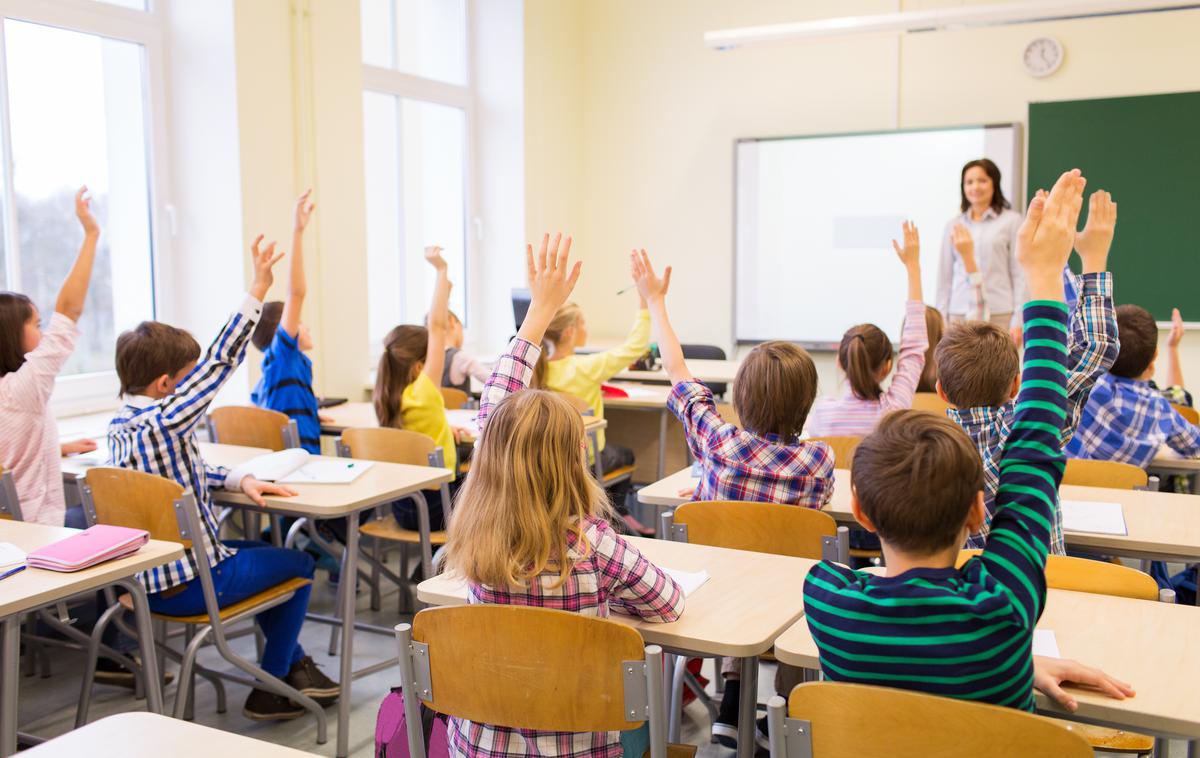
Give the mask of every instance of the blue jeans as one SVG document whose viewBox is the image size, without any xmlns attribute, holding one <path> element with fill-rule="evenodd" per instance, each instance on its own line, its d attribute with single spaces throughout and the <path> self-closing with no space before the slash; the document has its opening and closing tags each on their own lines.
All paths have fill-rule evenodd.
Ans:
<svg viewBox="0 0 1200 758">
<path fill-rule="evenodd" d="M 274 547 L 262 542 L 246 541 L 224 541 L 225 545 L 238 549 L 236 554 L 213 567 L 213 582 L 219 605 L 223 607 L 238 602 L 291 578 L 313 578 L 315 564 L 311 556 L 302 551 Z M 305 655 L 297 640 L 307 611 L 311 586 L 306 586 L 297 590 L 288 601 L 259 613 L 255 619 L 266 638 L 261 665 L 266 672 L 280 678 L 286 677 L 293 664 Z M 148 595 L 150 611 L 167 615 L 189 615 L 205 613 L 206 608 L 200 579 L 196 578 L 183 585 L 183 591 L 166 598 L 157 593 Z"/>
</svg>

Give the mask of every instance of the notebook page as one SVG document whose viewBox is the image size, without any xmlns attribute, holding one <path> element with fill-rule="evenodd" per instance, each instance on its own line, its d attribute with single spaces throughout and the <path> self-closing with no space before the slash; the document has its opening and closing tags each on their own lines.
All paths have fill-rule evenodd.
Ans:
<svg viewBox="0 0 1200 758">
<path fill-rule="evenodd" d="M 275 479 L 278 484 L 342 484 L 351 483 L 373 466 L 373 461 L 355 460 L 323 460 L 316 459 L 310 460 L 301 467 L 282 477 Z"/>
<path fill-rule="evenodd" d="M 697 572 L 691 572 L 663 567 L 661 570 L 673 579 L 680 585 L 685 597 L 688 597 L 709 580 L 710 576 L 706 570 L 702 570 Z"/>
<path fill-rule="evenodd" d="M 1055 631 L 1046 629 L 1035 629 L 1032 642 L 1032 654 L 1036 656 L 1040 656 L 1052 658 L 1059 658 L 1061 657 L 1057 643 Z"/>
<path fill-rule="evenodd" d="M 1062 500 L 1060 505 L 1062 513 L 1064 531 L 1127 536 L 1128 532 L 1121 504 L 1109 502 Z"/>
<path fill-rule="evenodd" d="M 6 542 L 0 542 L 0 571 L 18 565 L 24 565 L 26 560 L 26 553 L 13 544 Z"/>
</svg>

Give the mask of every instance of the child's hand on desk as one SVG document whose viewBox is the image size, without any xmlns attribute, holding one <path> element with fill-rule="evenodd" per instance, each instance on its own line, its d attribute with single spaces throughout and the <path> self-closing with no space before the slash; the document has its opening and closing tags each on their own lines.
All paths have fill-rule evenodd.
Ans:
<svg viewBox="0 0 1200 758">
<path fill-rule="evenodd" d="M 670 265 L 665 268 L 661 278 L 657 275 L 645 250 L 633 250 L 630 257 L 631 265 L 631 275 L 641 297 L 646 302 L 656 302 L 664 299 L 669 289 L 672 271 Z"/>
<path fill-rule="evenodd" d="M 1098 190 L 1089 197 L 1089 215 L 1084 229 L 1076 234 L 1074 245 L 1083 262 L 1083 273 L 1093 273 L 1103 271 L 1107 268 L 1107 259 L 1114 236 L 1117 213 L 1117 204 L 1113 202 L 1109 193 L 1102 190 Z"/>
<path fill-rule="evenodd" d="M 294 490 L 284 486 L 258 480 L 251 476 L 245 476 L 241 482 L 241 489 L 254 503 L 260 506 L 265 506 L 264 495 L 293 496 L 297 494 Z"/>
<path fill-rule="evenodd" d="M 680 489 L 677 494 L 678 497 L 694 498 L 696 490 L 696 486 L 692 486 L 692 487 Z"/>
<path fill-rule="evenodd" d="M 452 425 L 451 429 L 455 443 L 460 443 L 473 438 L 474 434 L 471 429 Z"/>
<path fill-rule="evenodd" d="M 335 422 L 334 418 L 326 414 L 318 413 L 318 419 L 319 423 L 326 424 L 331 424 Z"/>
<path fill-rule="evenodd" d="M 1132 686 L 1110 676 L 1098 669 L 1087 666 L 1073 660 L 1034 656 L 1034 687 L 1070 712 L 1076 712 L 1078 705 L 1076 699 L 1060 687 L 1061 683 L 1068 682 L 1099 691 L 1113 699 L 1122 700 L 1136 694 Z"/>
<path fill-rule="evenodd" d="M 60 449 L 62 457 L 66 457 L 70 455 L 86 453 L 97 450 L 97 445 L 95 441 L 90 439 L 82 439 L 80 440 L 60 444 Z"/>
</svg>

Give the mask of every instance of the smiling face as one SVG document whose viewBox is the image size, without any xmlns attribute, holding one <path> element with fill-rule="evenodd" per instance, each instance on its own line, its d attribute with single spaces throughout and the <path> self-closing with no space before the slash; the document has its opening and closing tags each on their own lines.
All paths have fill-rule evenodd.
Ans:
<svg viewBox="0 0 1200 758">
<path fill-rule="evenodd" d="M 991 205 L 995 190 L 993 182 L 981 166 L 973 166 L 964 173 L 962 190 L 965 197 L 972 207 L 979 208 L 985 208 Z"/>
</svg>

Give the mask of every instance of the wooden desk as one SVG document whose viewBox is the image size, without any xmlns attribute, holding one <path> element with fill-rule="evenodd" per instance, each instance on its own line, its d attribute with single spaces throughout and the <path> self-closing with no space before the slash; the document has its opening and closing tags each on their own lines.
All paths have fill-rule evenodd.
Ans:
<svg viewBox="0 0 1200 758">
<path fill-rule="evenodd" d="M 94 758 L 209 758 L 217 756 L 256 758 L 303 758 L 315 755 L 290 748 L 189 722 L 155 714 L 139 712 L 109 716 L 57 737 L 20 754 L 32 758 L 76 758 L 84 755 Z"/>
<path fill-rule="evenodd" d="M 253 458 L 273 452 L 267 449 L 215 443 L 199 442 L 199 450 L 204 460 L 217 465 L 233 467 Z M 92 452 L 68 457 L 61 459 L 61 467 L 64 483 L 69 486 L 74 486 L 79 478 L 85 476 L 88 470 L 106 464 L 108 456 L 107 444 L 104 438 L 97 439 L 98 449 Z"/>
<path fill-rule="evenodd" d="M 64 417 L 57 419 L 57 423 L 60 441 L 64 442 L 82 439 L 92 439 L 103 438 L 106 434 L 109 423 L 115 414 L 116 407 L 110 410 L 88 414 Z"/>
<path fill-rule="evenodd" d="M 722 360 L 688 359 L 686 363 L 694 378 L 705 383 L 732 384 L 742 361 L 734 360 Z M 616 375 L 615 379 L 629 381 L 669 381 L 665 370 L 650 371 L 626 369 Z"/>
<path fill-rule="evenodd" d="M 150 684 L 147 688 L 147 707 L 158 714 L 163 710 L 161 683 L 146 596 L 141 584 L 131 577 L 140 572 L 183 557 L 183 547 L 177 543 L 152 540 L 132 556 L 103 563 L 78 572 L 66 573 L 34 568 L 28 568 L 0 581 L 0 756 L 9 756 L 16 752 L 20 622 L 22 614 L 88 591 L 115 584 L 122 585 L 133 597 L 146 679 Z M 28 552 L 77 533 L 77 530 L 11 521 L 0 521 L 0 542 L 9 542 Z"/>
<path fill-rule="evenodd" d="M 662 567 L 690 571 L 707 570 L 712 578 L 687 598 L 685 610 L 679 621 L 671 623 L 649 623 L 615 613 L 612 618 L 636 628 L 648 643 L 657 644 L 672 650 L 711 656 L 727 656 L 754 660 L 769 648 L 776 637 L 802 616 L 803 606 L 800 588 L 809 570 L 817 561 L 637 537 L 626 539 L 644 553 L 649 560 Z M 418 599 L 430 604 L 446 605 L 466 602 L 466 585 L 460 578 L 445 574 L 423 581 L 418 587 Z M 739 755 L 754 755 L 753 719 L 742 719 L 750 729 L 741 733 Z M 751 665 L 745 670 L 754 672 L 748 677 L 744 673 L 741 688 L 744 697 L 757 698 L 757 666 Z"/>
<path fill-rule="evenodd" d="M 1129 535 L 1108 535 L 1066 531 L 1064 536 L 1068 547 L 1082 551 L 1144 559 L 1193 561 L 1200 560 L 1200 500 L 1194 495 L 1062 485 L 1059 497 L 1069 500 L 1110 502 L 1121 503 Z M 698 480 L 691 476 L 691 468 L 686 468 L 638 491 L 639 500 L 660 510 L 680 505 L 691 499 L 678 494 L 681 489 L 694 487 Z M 839 469 L 835 471 L 835 490 L 827 510 L 840 524 L 855 525 L 850 506 L 850 471 Z"/>
<path fill-rule="evenodd" d="M 1138 695 L 1121 702 L 1087 690 L 1071 688 L 1079 703 L 1077 714 L 1068 714 L 1038 693 L 1038 709 L 1051 714 L 1163 736 L 1175 736 L 1193 739 L 1200 737 L 1200 712 L 1190 694 L 1200 676 L 1200 608 L 1051 589 L 1038 628 L 1054 630 L 1061 655 L 1095 667 L 1132 684 Z M 819 668 L 817 650 L 803 618 L 776 640 L 775 655 L 780 661 L 807 668 Z"/>
</svg>

